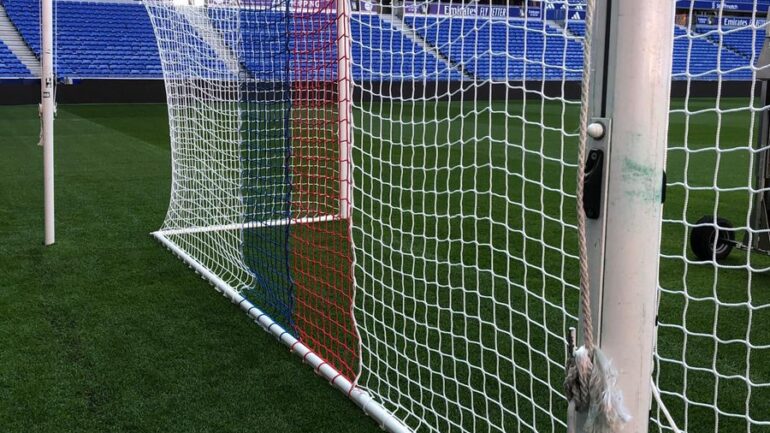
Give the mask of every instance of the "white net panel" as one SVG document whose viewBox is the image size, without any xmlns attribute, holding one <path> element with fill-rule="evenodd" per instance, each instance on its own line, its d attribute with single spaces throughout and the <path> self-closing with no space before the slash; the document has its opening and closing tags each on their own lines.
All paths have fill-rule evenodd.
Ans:
<svg viewBox="0 0 770 433">
<path fill-rule="evenodd" d="M 558 23 L 512 16 L 507 6 L 485 16 L 475 5 L 454 6 L 453 15 L 423 15 L 429 3 L 352 16 L 354 99 L 353 181 L 353 232 L 356 286 L 355 315 L 362 339 L 362 372 L 359 383 L 414 430 L 429 432 L 565 432 L 566 403 L 562 392 L 567 328 L 577 324 L 577 254 L 574 199 L 579 102 L 577 89 L 582 75 L 581 23 Z"/>
<path fill-rule="evenodd" d="M 726 11 L 725 5 L 717 2 L 719 16 L 701 17 L 691 11 L 680 11 L 675 28 L 674 80 L 685 93 L 685 98 L 675 97 L 672 102 L 668 159 L 668 197 L 665 204 L 660 269 L 659 327 L 654 379 L 674 426 L 668 421 L 659 404 L 654 406 L 651 431 L 719 432 L 768 432 L 770 428 L 770 264 L 766 207 L 761 206 L 770 194 L 769 183 L 759 179 L 757 171 L 769 149 L 767 141 L 761 141 L 761 122 L 770 107 L 760 96 L 763 83 L 755 81 L 760 50 L 765 37 L 764 12 L 737 20 L 721 17 Z M 703 80 L 709 80 L 717 96 L 703 97 Z M 743 244 L 747 250 L 732 249 L 731 239 Z"/>
<path fill-rule="evenodd" d="M 241 126 L 240 87 L 237 65 L 227 65 L 225 53 L 240 45 L 238 12 L 232 8 L 209 9 L 159 0 L 145 2 L 155 30 L 164 72 L 169 114 L 172 158 L 172 183 L 170 204 L 162 229 L 166 235 L 219 277 L 234 287 L 252 286 L 252 277 L 242 259 L 240 231 L 234 229 L 243 223 L 245 211 L 241 194 Z M 211 46 L 218 46 L 223 53 L 218 54 Z M 217 22 L 219 32 L 213 28 L 212 22 Z"/>
</svg>

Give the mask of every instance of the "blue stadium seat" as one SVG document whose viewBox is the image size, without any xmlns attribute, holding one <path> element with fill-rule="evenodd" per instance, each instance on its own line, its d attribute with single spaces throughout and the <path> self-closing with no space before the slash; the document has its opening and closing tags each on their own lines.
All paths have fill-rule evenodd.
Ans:
<svg viewBox="0 0 770 433">
<path fill-rule="evenodd" d="M 1 40 L 0 42 L 0 78 L 26 78 L 33 77 L 31 73 Z"/>
<path fill-rule="evenodd" d="M 679 26 L 675 26 L 674 40 L 673 79 L 714 80 L 721 78 L 725 80 L 751 80 L 753 75 L 752 68 L 749 59 L 714 42 L 708 34 L 693 33 L 689 35 L 686 28 Z"/>
<path fill-rule="evenodd" d="M 61 77 L 84 78 L 162 78 L 160 62 L 153 30 L 143 5 L 139 2 L 133 3 L 105 3 L 66 1 L 58 1 L 56 5 L 57 24 L 55 41 L 57 45 L 56 73 Z M 7 13 L 19 30 L 22 36 L 36 54 L 40 56 L 39 23 L 39 2 L 32 0 L 3 0 Z M 131 73 L 124 68 L 109 67 L 134 52 L 142 53 L 141 62 L 147 67 L 137 74 Z M 93 65 L 105 67 L 91 67 Z"/>
<path fill-rule="evenodd" d="M 464 69 L 479 79 L 490 79 L 495 81 L 520 80 L 564 79 L 571 80 L 580 79 L 582 68 L 582 46 L 575 38 L 542 21 L 513 19 L 491 21 L 486 19 L 447 17 L 407 17 L 406 22 L 429 43 L 435 46 L 454 63 L 462 65 Z"/>
</svg>

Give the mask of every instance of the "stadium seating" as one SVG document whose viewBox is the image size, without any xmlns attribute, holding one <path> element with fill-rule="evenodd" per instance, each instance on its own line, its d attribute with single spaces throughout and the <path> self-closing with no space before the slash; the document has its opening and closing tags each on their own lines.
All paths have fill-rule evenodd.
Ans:
<svg viewBox="0 0 770 433">
<path fill-rule="evenodd" d="M 57 22 L 55 42 L 57 46 L 56 71 L 59 76 L 78 78 L 157 78 L 161 77 L 161 68 L 154 33 L 146 12 L 140 2 L 122 3 L 106 3 L 67 1 L 58 1 L 55 10 Z M 35 0 L 3 0 L 7 13 L 19 30 L 23 38 L 38 56 L 40 52 L 39 23 L 39 2 Z"/>
<path fill-rule="evenodd" d="M 748 58 L 739 55 L 731 50 L 723 49 L 706 35 L 695 33 L 688 35 L 687 28 L 675 26 L 674 42 L 673 75 L 674 79 L 684 80 L 689 78 L 693 80 L 716 80 L 719 76 L 716 71 L 722 72 L 722 79 L 729 80 L 752 80 L 752 69 Z"/>
<path fill-rule="evenodd" d="M 765 35 L 765 30 L 761 28 L 756 30 L 756 37 L 752 27 L 723 28 L 721 29 L 715 26 L 699 26 L 695 29 L 698 33 L 705 34 L 707 38 L 717 44 L 722 44 L 726 47 L 734 51 L 738 54 L 748 59 L 752 58 L 757 59 L 761 50 Z"/>
<path fill-rule="evenodd" d="M 356 15 L 351 21 L 351 27 L 353 38 L 352 55 L 355 60 L 353 70 L 353 77 L 360 80 L 414 79 L 421 80 L 458 80 L 463 77 L 456 71 L 451 69 L 434 55 L 427 52 L 402 33 L 375 15 Z"/>
<path fill-rule="evenodd" d="M 1 40 L 0 43 L 0 78 L 25 78 L 32 77 L 31 73 L 19 60 Z"/>
<path fill-rule="evenodd" d="M 720 49 L 720 42 L 717 35 L 694 33 L 689 37 L 686 27 L 676 25 L 674 37 L 673 80 L 686 80 L 688 76 L 687 71 L 692 80 L 714 80 L 718 78 L 717 69 L 723 73 L 722 78 L 728 80 L 750 80 L 752 76 L 750 65 L 750 54 L 753 50 L 751 43 L 752 31 L 738 29 L 730 31 L 729 35 L 736 35 L 735 39 L 729 38 L 732 44 L 728 43 L 728 37 L 723 45 L 733 49 Z M 568 23 L 567 27 L 570 32 L 578 36 L 583 36 L 585 32 L 585 23 L 572 21 Z M 756 50 L 761 49 L 761 39 Z"/>
<path fill-rule="evenodd" d="M 567 30 L 574 35 L 580 37 L 584 37 L 586 29 L 584 22 L 580 21 L 567 21 L 566 26 Z"/>
<path fill-rule="evenodd" d="M 324 14 L 295 14 L 289 20 L 284 12 L 273 10 L 242 10 L 238 19 L 243 42 L 239 47 L 238 56 L 250 73 L 261 80 L 283 80 L 289 77 L 293 79 L 326 81 L 337 79 L 337 40 L 335 20 Z M 355 60 L 352 73 L 356 80 L 414 79 L 419 80 L 459 80 L 462 76 L 432 54 L 427 52 L 389 24 L 375 15 L 355 15 L 351 21 L 351 28 L 354 42 L 351 48 Z M 287 59 L 288 51 L 294 54 Z M 279 30 L 289 28 L 289 33 Z"/>
<path fill-rule="evenodd" d="M 567 35 L 560 29 L 538 20 L 521 20 L 517 19 L 493 21 L 473 18 L 425 17 L 406 17 L 406 22 L 422 37 L 429 43 L 435 46 L 446 56 L 454 62 L 462 64 L 466 71 L 480 79 L 490 79 L 498 81 L 530 79 L 571 80 L 580 79 L 582 68 L 582 47 L 580 43 Z"/>
<path fill-rule="evenodd" d="M 61 77 L 84 78 L 160 78 L 162 74 L 156 42 L 148 16 L 140 2 L 110 3 L 59 1 L 57 13 L 58 24 L 56 41 L 58 49 L 57 72 Z M 460 79 L 460 75 L 386 23 L 375 16 L 356 16 L 351 25 L 356 40 L 368 41 L 370 45 L 365 49 L 361 44 L 353 44 L 353 55 L 362 60 L 353 72 L 355 78 L 363 80 L 392 78 L 435 79 Z M 275 24 L 280 21 L 280 12 L 262 11 L 242 11 L 241 18 L 244 45 L 242 55 L 248 69 L 258 75 L 270 68 L 271 73 L 281 74 L 274 69 L 276 57 L 252 55 L 280 42 L 281 35 L 271 34 L 271 26 L 249 25 L 261 22 Z M 4 0 L 7 11 L 24 38 L 36 54 L 40 54 L 39 29 L 39 2 L 30 0 Z M 295 71 L 300 68 L 328 77 L 331 70 L 329 59 L 318 59 L 319 51 L 311 49 L 299 57 L 291 67 Z M 320 43 L 330 40 L 328 32 L 337 32 L 334 28 L 327 27 L 315 33 L 304 34 L 305 43 L 313 44 L 313 37 Z M 273 47 L 266 52 L 278 52 L 279 48 Z M 327 67 L 319 69 L 317 63 L 322 62 Z M 336 55 L 331 49 L 325 55 Z"/>
<path fill-rule="evenodd" d="M 585 33 L 584 22 L 568 21 L 566 31 L 554 24 L 538 20 L 509 19 L 487 20 L 468 17 L 442 17 L 408 16 L 404 19 L 420 36 L 469 75 L 481 80 L 576 80 L 580 78 L 582 67 L 582 46 L 577 38 Z M 156 40 L 147 14 L 141 2 L 122 0 L 105 2 L 61 0 L 56 3 L 57 33 L 57 73 L 60 77 L 79 78 L 161 78 L 162 74 Z M 318 15 L 295 15 L 287 22 L 283 11 L 240 11 L 243 46 L 239 46 L 242 67 L 257 76 L 281 75 L 284 71 L 292 77 L 326 80 L 336 76 L 335 49 L 327 47 L 334 44 L 336 29 Z M 353 74 L 355 80 L 462 80 L 460 73 L 377 15 L 354 14 L 351 24 L 354 40 L 352 51 L 355 60 Z M 697 28 L 690 38 L 685 27 L 676 26 L 675 30 L 674 79 L 715 80 L 721 70 L 723 80 L 749 80 L 753 77 L 750 64 L 759 51 L 765 31 L 760 31 L 755 41 L 751 29 L 735 29 Z M 35 0 L 0 0 L 24 39 L 38 56 L 40 52 L 39 31 L 39 2 Z M 4 46 L 0 46 L 0 76 L 29 77 L 29 72 Z M 222 62 L 213 61 L 210 70 L 215 74 L 232 74 Z M 273 31 L 283 18 L 291 27 L 289 36 Z M 288 62 L 277 53 L 286 51 L 285 42 L 295 54 Z M 197 48 L 210 52 L 211 48 L 200 38 Z M 258 25 L 260 20 L 273 25 Z"/>
</svg>

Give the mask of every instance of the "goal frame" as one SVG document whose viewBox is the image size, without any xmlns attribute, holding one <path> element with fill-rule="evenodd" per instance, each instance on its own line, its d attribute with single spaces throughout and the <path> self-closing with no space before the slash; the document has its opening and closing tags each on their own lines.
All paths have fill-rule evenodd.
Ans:
<svg viewBox="0 0 770 433">
<path fill-rule="evenodd" d="M 171 237 L 178 235 L 240 230 L 256 228 L 322 223 L 336 221 L 350 221 L 352 204 L 350 198 L 351 183 L 350 176 L 350 158 L 352 99 L 350 5 L 348 0 L 335 0 L 337 29 L 336 42 L 337 55 L 338 129 L 339 151 L 339 208 L 336 214 L 301 217 L 293 217 L 263 221 L 244 222 L 184 228 L 161 229 L 150 234 L 154 238 L 231 302 L 241 308 L 247 316 L 306 363 L 321 377 L 328 381 L 330 385 L 343 393 L 379 424 L 382 429 L 392 433 L 411 433 L 408 428 L 386 408 L 330 364 L 324 358 L 304 344 L 266 313 L 243 296 L 238 289 L 221 278 L 205 265 L 182 249 Z M 196 4 L 190 0 L 189 7 L 207 7 L 207 4 Z"/>
<path fill-rule="evenodd" d="M 662 207 L 673 40 L 674 4 L 665 0 L 596 0 L 596 13 L 591 44 L 595 67 L 587 78 L 593 91 L 587 101 L 591 121 L 604 124 L 606 133 L 589 141 L 589 149 L 605 151 L 599 218 L 588 222 L 589 268 L 593 288 L 591 310 L 598 345 L 613 361 L 619 371 L 618 384 L 632 417 L 626 431 L 647 431 L 648 416 L 653 393 L 651 385 Z M 177 245 L 169 236 L 181 234 L 345 220 L 351 225 L 352 216 L 350 167 L 352 102 L 350 0 L 336 0 L 338 75 L 339 205 L 338 214 L 301 218 L 287 218 L 268 221 L 162 230 L 151 233 L 157 240 L 186 263 L 265 330 L 296 354 L 334 387 L 343 392 L 387 431 L 402 433 L 412 431 L 387 409 L 243 296 L 238 291 Z"/>
<path fill-rule="evenodd" d="M 601 205 L 598 216 L 587 220 L 588 262 L 591 290 L 591 313 L 596 343 L 611 360 L 618 372 L 617 386 L 624 396 L 624 403 L 631 417 L 624 431 L 647 432 L 653 392 L 651 380 L 654 348 L 661 227 L 665 180 L 665 157 L 667 148 L 673 45 L 674 4 L 665 0 L 639 1 L 619 0 L 595 0 L 591 45 L 592 69 L 588 78 L 591 89 L 587 102 L 589 124 L 596 123 L 603 126 L 603 134 L 588 138 L 587 152 L 598 151 L 603 154 L 603 173 L 599 198 Z M 579 414 L 576 421 L 580 432 L 586 414 Z M 588 313 L 581 308 L 580 317 Z"/>
</svg>

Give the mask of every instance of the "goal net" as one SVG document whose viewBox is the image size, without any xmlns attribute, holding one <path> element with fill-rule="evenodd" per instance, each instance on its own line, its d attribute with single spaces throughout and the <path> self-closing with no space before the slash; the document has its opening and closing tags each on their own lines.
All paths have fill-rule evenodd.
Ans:
<svg viewBox="0 0 770 433">
<path fill-rule="evenodd" d="M 349 108 L 349 101 L 340 102 L 338 88 L 348 84 L 349 76 L 339 77 L 336 3 L 325 1 L 308 7 L 290 5 L 288 1 L 242 3 L 238 1 L 199 2 L 152 0 L 145 2 L 157 35 L 167 90 L 172 149 L 173 173 L 171 200 L 163 227 L 155 234 L 180 250 L 188 261 L 194 261 L 224 284 L 249 299 L 281 327 L 301 340 L 348 378 L 356 377 L 359 340 L 350 313 L 352 294 L 352 259 L 348 219 L 349 160 L 339 132 L 340 113 Z"/>
<path fill-rule="evenodd" d="M 154 235 L 391 431 L 458 432 L 567 432 L 568 405 L 563 391 L 566 334 L 578 324 L 580 282 L 576 192 L 581 100 L 586 9 L 584 0 L 554 0 L 487 6 L 476 3 L 266 0 L 144 0 L 158 39 L 167 92 L 173 168 L 171 199 L 163 227 Z M 675 31 L 674 89 L 687 97 L 672 100 L 667 168 L 669 180 L 660 254 L 650 247 L 654 262 L 643 269 L 612 270 L 617 258 L 600 256 L 591 265 L 595 276 L 615 272 L 612 290 L 641 274 L 652 274 L 650 287 L 632 288 L 651 297 L 660 264 L 657 350 L 654 361 L 653 431 L 760 432 L 770 426 L 770 377 L 768 373 L 770 306 L 766 239 L 770 232 L 757 210 L 769 189 L 758 177 L 767 145 L 758 141 L 768 104 L 748 95 L 759 94 L 757 62 L 765 30 L 754 21 L 741 28 L 685 26 L 681 18 L 664 26 Z M 615 213 L 613 232 L 657 240 L 661 173 L 651 160 L 621 159 L 619 167 L 608 171 L 607 207 L 639 206 L 655 223 L 629 230 Z M 665 103 L 612 119 L 615 130 L 653 140 L 666 125 L 655 125 L 650 134 L 630 127 L 628 117 L 666 110 Z M 636 304 L 615 310 L 608 328 L 644 308 Z M 628 258 L 636 252 L 616 237 L 612 242 Z M 725 248 L 739 243 L 751 247 L 722 258 Z M 705 83 L 715 89 L 716 98 L 697 98 Z M 634 175 L 641 180 L 624 196 L 619 192 Z M 642 395 L 637 402 L 646 424 L 647 399 Z M 755 44 L 744 54 L 736 38 Z M 615 157 L 630 147 L 618 142 Z M 629 13 L 604 18 L 631 20 Z M 641 380 L 649 387 L 649 370 Z"/>
<path fill-rule="evenodd" d="M 362 375 L 358 384 L 380 399 L 411 427 L 424 431 L 455 431 L 540 432 L 565 431 L 566 402 L 562 392 L 566 331 L 577 323 L 577 259 L 575 207 L 576 150 L 579 103 L 577 87 L 582 74 L 582 49 L 577 22 L 559 24 L 517 17 L 479 18 L 476 6 L 452 5 L 451 15 L 398 14 L 359 14 L 351 18 L 356 102 L 353 120 L 353 238 L 355 246 L 356 318 L 361 335 Z"/>
<path fill-rule="evenodd" d="M 408 428 L 426 431 L 565 431 L 566 404 L 562 390 L 566 332 L 577 323 L 577 262 L 574 196 L 580 79 L 582 75 L 581 21 L 568 19 L 559 23 L 521 17 L 519 7 L 494 7 L 495 18 L 466 18 L 477 6 L 427 18 L 422 11 L 429 3 L 385 10 L 370 3 L 356 2 L 357 10 L 338 8 L 337 2 L 265 2 L 149 0 L 145 1 L 157 35 L 167 90 L 173 165 L 171 201 L 164 225 L 155 235 L 216 284 L 232 288 Z"/>
<path fill-rule="evenodd" d="M 663 222 L 657 344 L 654 379 L 664 405 L 655 405 L 652 418 L 655 431 L 710 432 L 759 432 L 770 430 L 770 310 L 770 265 L 766 201 L 770 195 L 767 155 L 770 147 L 767 136 L 769 102 L 765 95 L 770 58 L 759 59 L 766 36 L 765 12 L 757 5 L 754 14 L 730 18 L 727 2 L 715 2 L 717 16 L 699 18 L 694 9 L 680 10 L 675 27 L 674 82 L 668 153 L 668 191 Z"/>
</svg>

